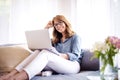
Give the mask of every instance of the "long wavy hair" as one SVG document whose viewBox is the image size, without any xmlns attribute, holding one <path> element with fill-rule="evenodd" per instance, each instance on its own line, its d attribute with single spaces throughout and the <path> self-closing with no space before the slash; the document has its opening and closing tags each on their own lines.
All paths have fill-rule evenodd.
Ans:
<svg viewBox="0 0 120 80">
<path fill-rule="evenodd" d="M 72 30 L 71 25 L 67 19 L 62 15 L 56 15 L 54 18 L 53 16 L 52 23 L 54 25 L 54 21 L 59 21 L 57 22 L 62 21 L 63 21 L 66 26 L 65 34 L 65 38 L 69 38 L 74 35 L 75 32 Z M 53 36 L 52 43 L 56 43 L 60 42 L 61 38 L 62 38 L 62 34 L 58 32 L 55 28 L 54 26 L 53 33 Z"/>
</svg>

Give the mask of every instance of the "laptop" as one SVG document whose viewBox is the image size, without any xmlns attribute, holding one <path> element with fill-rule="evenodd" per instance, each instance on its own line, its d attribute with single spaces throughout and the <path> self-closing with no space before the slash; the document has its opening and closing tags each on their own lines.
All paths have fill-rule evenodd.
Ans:
<svg viewBox="0 0 120 80">
<path fill-rule="evenodd" d="M 32 50 L 37 49 L 45 49 L 52 52 L 52 53 L 59 54 L 56 50 L 57 49 L 53 49 L 50 37 L 49 32 L 49 30 L 47 29 L 39 29 L 41 30 L 37 30 L 25 31 L 25 33 L 27 44 L 29 49 L 34 49 Z"/>
<path fill-rule="evenodd" d="M 40 29 L 42 30 L 37 30 L 25 31 L 25 34 L 27 42 L 28 48 L 33 49 L 38 49 L 51 48 L 52 46 L 49 34 L 49 31 L 46 29 Z"/>
</svg>

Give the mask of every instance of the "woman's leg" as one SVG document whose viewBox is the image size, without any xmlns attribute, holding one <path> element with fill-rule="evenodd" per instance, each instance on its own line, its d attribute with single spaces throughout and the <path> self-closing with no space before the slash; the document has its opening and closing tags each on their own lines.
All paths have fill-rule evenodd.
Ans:
<svg viewBox="0 0 120 80">
<path fill-rule="evenodd" d="M 30 54 L 27 58 L 20 63 L 15 69 L 19 71 L 22 71 L 24 67 L 28 65 L 38 54 L 40 51 L 39 50 L 35 50 L 34 52 Z"/>
<path fill-rule="evenodd" d="M 18 77 L 24 74 L 25 75 L 28 76 L 29 80 L 30 79 L 34 76 L 39 73 L 47 66 L 59 73 L 68 74 L 74 73 L 78 73 L 80 69 L 80 66 L 78 62 L 76 61 L 70 61 L 63 58 L 55 54 L 49 52 L 45 50 L 43 50 L 35 57 L 37 58 L 34 58 L 32 62 L 24 68 L 24 70 L 26 73 L 22 73 L 17 75 L 17 76 L 15 79 L 17 80 L 17 78 Z M 24 77 L 21 78 L 26 79 Z M 27 75 L 25 74 L 27 73 Z"/>
<path fill-rule="evenodd" d="M 80 70 L 80 64 L 76 61 L 72 61 L 64 59 L 65 58 L 57 57 L 54 56 L 52 57 L 53 56 L 49 57 L 50 58 L 48 63 L 47 66 L 50 67 L 50 68 L 58 73 L 65 74 L 71 74 L 78 73 Z"/>
</svg>

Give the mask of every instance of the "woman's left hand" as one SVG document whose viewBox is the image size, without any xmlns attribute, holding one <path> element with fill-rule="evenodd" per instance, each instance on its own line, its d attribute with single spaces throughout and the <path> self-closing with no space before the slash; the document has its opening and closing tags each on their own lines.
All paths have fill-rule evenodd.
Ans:
<svg viewBox="0 0 120 80">
<path fill-rule="evenodd" d="M 67 59 L 68 61 L 69 58 L 67 54 L 61 54 L 58 56 L 65 58 L 63 59 Z"/>
</svg>

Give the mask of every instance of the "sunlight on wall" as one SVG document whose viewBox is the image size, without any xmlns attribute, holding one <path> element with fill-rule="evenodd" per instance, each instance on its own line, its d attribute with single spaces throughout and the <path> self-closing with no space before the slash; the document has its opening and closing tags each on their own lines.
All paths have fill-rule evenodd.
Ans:
<svg viewBox="0 0 120 80">
<path fill-rule="evenodd" d="M 3 43 L 7 42 L 9 38 L 8 39 L 9 30 L 8 25 L 9 27 L 9 15 L 10 7 L 9 9 L 10 3 L 10 1 L 8 0 L 0 0 L 0 44 Z"/>
<path fill-rule="evenodd" d="M 79 34 L 82 40 L 82 48 L 91 48 L 95 41 L 103 41 L 107 36 L 112 35 L 120 35 L 119 28 L 120 23 L 119 22 L 119 12 L 120 6 L 117 6 L 120 4 L 120 0 L 53 0 L 55 1 L 49 0 L 7 0 L 11 2 L 11 3 L 9 6 L 8 12 L 10 11 L 10 15 L 6 16 L 4 23 L 6 25 L 3 25 L 3 23 L 2 21 L 0 25 L 1 25 L 5 27 L 0 27 L 0 33 L 1 35 L 6 37 L 3 41 L 1 37 L 1 41 L 12 43 L 23 43 L 26 41 L 25 38 L 25 32 L 26 30 L 30 30 L 43 29 L 44 27 L 50 19 L 51 20 L 55 15 L 60 14 L 62 14 L 69 20 L 72 25 L 73 29 Z M 3 34 L 4 30 L 6 33 L 7 34 Z M 52 35 L 52 28 L 50 31 Z M 2 4 L 1 2 L 0 6 Z M 10 18 L 9 19 L 9 20 L 6 19 Z M 4 19 L 0 20 L 3 21 L 3 20 Z M 8 20 L 8 24 L 7 22 Z"/>
<path fill-rule="evenodd" d="M 77 27 L 78 33 L 81 36 L 82 40 L 82 45 L 83 43 L 82 47 L 87 48 L 85 47 L 89 48 L 93 46 L 91 45 L 94 44 L 96 40 L 97 41 L 103 41 L 103 39 L 105 39 L 109 34 L 110 36 L 110 9 L 108 1 L 104 0 L 91 0 L 93 1 L 87 0 L 78 0 L 78 5 L 77 3 L 78 7 L 77 5 L 78 9 L 78 26 L 80 27 Z"/>
<path fill-rule="evenodd" d="M 9 35 L 10 37 L 10 43 L 14 42 L 16 43 L 20 42 L 24 42 L 25 40 L 25 38 L 24 31 L 28 30 L 43 29 L 50 19 L 51 20 L 55 15 L 59 14 L 62 14 L 69 18 L 70 20 L 72 12 L 71 14 L 71 12 L 70 12 L 72 7 L 71 6 L 71 1 L 69 0 L 59 0 L 61 1 L 57 0 L 54 0 L 54 2 L 49 0 L 19 0 L 15 1 L 17 0 L 12 0 L 11 11 L 10 20 L 11 18 L 10 23 L 10 31 L 9 29 L 10 33 Z M 65 4 L 63 7 L 63 3 L 68 4 L 67 7 Z M 75 16 L 75 13 L 74 14 Z"/>
<path fill-rule="evenodd" d="M 39 0 L 19 0 L 15 1 L 17 0 L 12 0 L 11 11 L 10 20 L 11 18 L 10 22 L 11 20 L 10 25 L 10 35 L 9 33 L 10 39 L 10 43 L 14 43 L 23 42 L 25 41 L 25 36 L 24 31 L 28 30 L 43 29 L 45 25 L 46 25 L 48 21 L 52 19 L 53 15 L 57 14 L 56 13 L 56 12 L 52 10 L 55 10 L 51 8 L 54 8 L 50 6 L 54 4 L 57 2 L 52 3 L 52 4 L 47 0 L 41 0 L 43 1 Z"/>
</svg>

